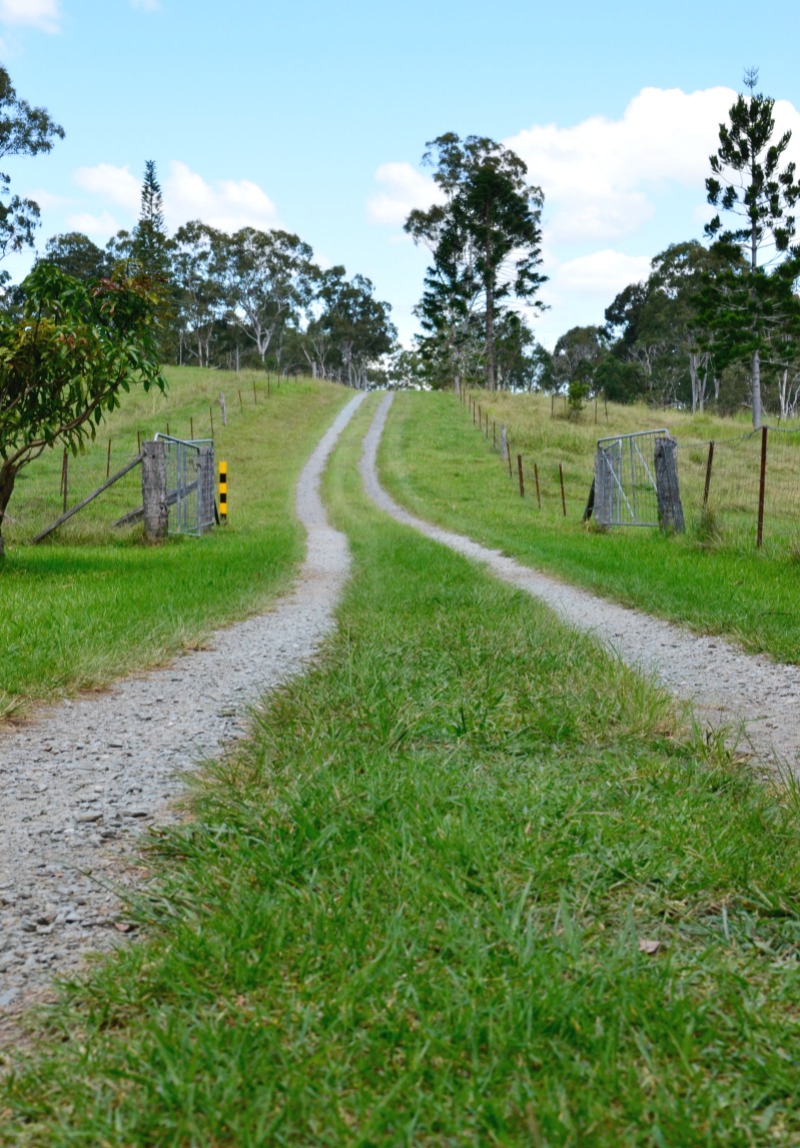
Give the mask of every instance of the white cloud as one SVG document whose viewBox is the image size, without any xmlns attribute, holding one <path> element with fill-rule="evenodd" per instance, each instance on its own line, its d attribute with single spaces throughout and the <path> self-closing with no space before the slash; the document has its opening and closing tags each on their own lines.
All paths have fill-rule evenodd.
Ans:
<svg viewBox="0 0 800 1148">
<path fill-rule="evenodd" d="M 105 246 L 108 240 L 117 233 L 120 228 L 116 218 L 107 211 L 97 214 L 82 212 L 68 215 L 66 220 L 69 230 L 82 232 L 98 242 L 101 246 Z"/>
<path fill-rule="evenodd" d="M 420 173 L 409 163 L 405 162 L 384 163 L 377 169 L 375 179 L 386 189 L 368 199 L 368 210 L 370 218 L 375 222 L 402 225 L 411 210 L 415 208 L 427 209 L 435 203 L 443 202 L 444 195 L 431 178 Z"/>
<path fill-rule="evenodd" d="M 689 93 L 676 89 L 644 88 L 628 105 L 620 120 L 594 116 L 570 128 L 536 124 L 503 142 L 525 160 L 531 180 L 543 187 L 548 212 L 551 237 L 563 241 L 611 242 L 635 231 L 654 214 L 653 190 L 674 183 L 698 188 L 699 197 L 703 196 L 704 179 L 708 174 L 708 156 L 717 148 L 719 123 L 724 120 L 736 94 L 730 89 L 720 87 Z"/>
<path fill-rule="evenodd" d="M 165 222 L 172 231 L 189 220 L 198 219 L 223 231 L 232 232 L 246 225 L 266 230 L 280 225 L 276 205 L 256 183 L 248 180 L 218 180 L 209 182 L 183 162 L 173 161 L 169 166 L 168 174 L 162 185 Z M 130 171 L 130 167 L 102 163 L 93 167 L 79 168 L 73 174 L 73 180 L 81 188 L 109 204 L 122 208 L 128 217 L 124 226 L 132 227 L 139 215 L 142 181 Z M 105 217 L 111 218 L 107 210 L 103 215 L 88 214 L 85 218 L 95 220 L 97 224 Z"/>
<path fill-rule="evenodd" d="M 562 241 L 612 242 L 635 231 L 656 212 L 655 198 L 672 184 L 697 189 L 698 199 L 705 199 L 704 182 L 709 173 L 708 157 L 717 150 L 719 124 L 726 121 L 736 93 L 730 88 L 718 87 L 687 93 L 677 89 L 645 88 L 631 100 L 620 120 L 594 116 L 570 128 L 537 124 L 503 141 L 527 163 L 530 179 L 544 190 L 551 237 Z M 800 143 L 800 113 L 787 101 L 778 101 L 774 109 L 778 130 L 794 129 L 794 146 Z"/>
<path fill-rule="evenodd" d="M 256 183 L 248 180 L 216 180 L 211 184 L 183 163 L 175 161 L 170 164 L 170 171 L 164 185 L 164 207 L 165 217 L 170 227 L 177 227 L 189 220 L 198 219 L 222 231 L 232 232 L 246 226 L 264 229 L 276 228 L 280 223 L 276 205 Z"/>
<path fill-rule="evenodd" d="M 128 166 L 120 167 L 110 164 L 102 163 L 92 167 L 79 168 L 73 174 L 73 181 L 84 190 L 102 197 L 127 210 L 138 214 L 141 195 L 141 181 L 132 174 Z"/>
<path fill-rule="evenodd" d="M 0 0 L 0 23 L 8 25 L 33 27 L 51 34 L 59 33 L 61 19 L 60 0 Z"/>
<path fill-rule="evenodd" d="M 611 249 L 603 249 L 564 262 L 557 267 L 552 278 L 555 289 L 564 294 L 575 291 L 597 296 L 609 302 L 628 284 L 646 279 L 650 272 L 650 256 L 630 256 Z"/>
</svg>

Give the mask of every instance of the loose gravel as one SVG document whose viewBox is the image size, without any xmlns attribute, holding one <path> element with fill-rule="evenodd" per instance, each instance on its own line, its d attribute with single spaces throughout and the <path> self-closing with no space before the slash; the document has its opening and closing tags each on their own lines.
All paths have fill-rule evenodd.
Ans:
<svg viewBox="0 0 800 1148">
<path fill-rule="evenodd" d="M 391 516 L 469 558 L 485 563 L 495 575 L 547 603 L 565 622 L 592 633 L 625 662 L 654 677 L 674 695 L 692 704 L 697 720 L 706 728 L 725 728 L 729 739 L 750 752 L 760 762 L 800 775 L 800 667 L 776 663 L 763 656 L 749 655 L 721 638 L 701 636 L 676 625 L 618 605 L 522 565 L 499 552 L 484 547 L 467 538 L 422 521 L 396 504 L 378 483 L 375 457 L 393 397 L 387 394 L 380 405 L 365 440 L 361 470 L 366 490 L 374 502 Z"/>
<path fill-rule="evenodd" d="M 331 448 L 365 396 L 361 393 L 344 408 L 316 448 L 300 478 L 296 495 L 297 514 L 308 533 L 307 556 L 292 591 L 267 613 L 217 632 L 205 649 L 182 656 L 168 667 L 124 680 L 104 694 L 86 696 L 38 711 L 26 726 L 0 732 L 0 1015 L 17 1011 L 58 975 L 77 969 L 88 951 L 105 951 L 121 941 L 129 927 L 120 917 L 120 902 L 115 889 L 142 876 L 136 865 L 135 839 L 142 829 L 175 820 L 173 801 L 184 787 L 180 776 L 248 732 L 248 713 L 268 691 L 301 671 L 333 626 L 333 613 L 350 568 L 346 537 L 329 526 L 319 495 L 319 479 Z"/>
</svg>

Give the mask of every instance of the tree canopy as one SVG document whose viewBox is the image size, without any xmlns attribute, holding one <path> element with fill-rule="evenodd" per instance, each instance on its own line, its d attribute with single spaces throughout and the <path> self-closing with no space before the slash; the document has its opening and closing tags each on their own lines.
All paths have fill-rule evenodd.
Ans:
<svg viewBox="0 0 800 1148">
<path fill-rule="evenodd" d="M 18 96 L 6 69 L 0 64 L 0 161 L 12 156 L 32 156 L 50 151 L 56 139 L 65 137 L 63 128 L 53 121 L 46 109 L 34 107 Z M 15 195 L 10 195 L 10 176 L 0 171 L 0 258 L 9 252 L 22 250 L 26 246 L 32 246 L 34 232 L 39 222 L 39 207 L 33 200 Z M 7 272 L 0 275 L 0 282 L 8 280 Z"/>
<path fill-rule="evenodd" d="M 532 310 L 542 309 L 536 295 L 545 278 L 538 270 L 541 263 L 541 212 L 544 198 L 541 189 L 527 183 L 527 166 L 514 152 L 488 138 L 471 135 L 462 140 L 454 133 L 447 133 L 427 143 L 422 163 L 436 168 L 433 178 L 446 200 L 426 210 L 413 209 L 404 226 L 416 243 L 428 246 L 432 255 L 418 312 L 425 332 L 424 353 L 452 372 L 456 385 L 476 353 L 475 341 L 478 322 L 482 331 L 480 351 L 488 389 L 496 388 L 498 375 L 496 325 L 512 304 L 525 303 Z"/>
<path fill-rule="evenodd" d="M 157 297 L 150 281 L 130 278 L 119 272 L 104 280 L 86 283 L 79 281 L 52 264 L 39 263 L 21 285 L 21 312 L 0 311 L 0 555 L 2 551 L 2 524 L 18 472 L 48 448 L 60 443 L 76 452 L 85 438 L 93 438 L 104 413 L 118 407 L 121 397 L 133 384 L 164 389 L 158 354 Z"/>
</svg>

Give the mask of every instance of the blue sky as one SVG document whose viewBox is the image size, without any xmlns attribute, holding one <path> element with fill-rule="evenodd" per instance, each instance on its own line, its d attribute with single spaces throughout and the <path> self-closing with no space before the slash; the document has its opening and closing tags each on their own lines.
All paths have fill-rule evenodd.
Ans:
<svg viewBox="0 0 800 1148">
<path fill-rule="evenodd" d="M 606 5 L 508 0 L 407 0 L 402 7 L 358 0 L 267 2 L 199 0 L 0 0 L 0 56 L 22 98 L 47 108 L 68 133 L 49 156 L 6 160 L 14 191 L 37 198 L 42 210 L 40 241 L 65 230 L 82 229 L 102 246 L 116 229 L 135 223 L 145 160 L 155 159 L 170 227 L 195 217 L 224 228 L 284 226 L 311 243 L 319 259 L 370 276 L 407 340 L 415 327 L 411 311 L 421 292 L 426 257 L 403 237 L 402 221 L 409 208 L 429 204 L 432 184 L 419 162 L 426 141 L 446 131 L 489 136 L 515 148 L 528 163 L 530 179 L 544 189 L 544 271 L 551 277 L 541 296 L 551 307 L 534 325 L 546 346 L 575 323 L 602 322 L 604 308 L 624 285 L 646 275 L 650 258 L 672 242 L 702 235 L 708 157 L 746 66 L 759 65 L 762 89 L 776 98 L 779 124 L 793 128 L 800 162 L 800 90 L 795 59 L 800 22 L 796 1 L 775 0 L 766 19 L 738 0 L 723 7 L 684 0 L 657 6 L 611 0 Z M 19 259 L 6 264 L 15 276 L 25 269 Z"/>
</svg>

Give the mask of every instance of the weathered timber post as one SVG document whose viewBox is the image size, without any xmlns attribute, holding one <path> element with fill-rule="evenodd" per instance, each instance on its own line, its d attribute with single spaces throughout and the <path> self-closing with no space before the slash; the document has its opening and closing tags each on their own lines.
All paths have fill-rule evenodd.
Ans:
<svg viewBox="0 0 800 1148">
<path fill-rule="evenodd" d="M 222 422 L 222 426 L 227 426 L 227 416 L 226 401 L 224 393 L 221 393 L 219 401 L 221 410 Z"/>
<path fill-rule="evenodd" d="M 518 475 L 520 496 L 524 499 L 525 495 L 523 465 L 522 455 L 518 453 L 517 457 Z"/>
<path fill-rule="evenodd" d="M 500 448 L 501 460 L 505 461 L 507 454 L 507 431 L 504 423 L 501 427 L 501 438 L 500 440 L 501 444 Z"/>
<path fill-rule="evenodd" d="M 166 458 L 164 444 L 161 440 L 142 442 L 142 494 L 146 537 L 152 541 L 161 541 L 167 536 L 169 515 L 168 506 Z"/>
<path fill-rule="evenodd" d="M 677 440 L 669 436 L 655 438 L 654 457 L 659 524 L 663 531 L 683 533 L 685 529 L 679 486 L 677 464 Z"/>
<path fill-rule="evenodd" d="M 215 522 L 215 477 L 214 454 L 213 447 L 209 444 L 202 444 L 199 449 L 197 464 L 198 524 L 200 534 Z"/>
<path fill-rule="evenodd" d="M 610 527 L 612 523 L 613 492 L 612 483 L 612 470 L 605 450 L 598 446 L 595 455 L 593 516 L 598 526 L 605 527 Z"/>
</svg>

